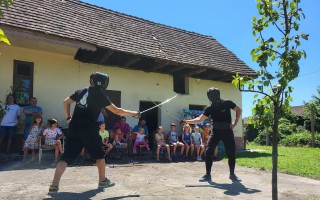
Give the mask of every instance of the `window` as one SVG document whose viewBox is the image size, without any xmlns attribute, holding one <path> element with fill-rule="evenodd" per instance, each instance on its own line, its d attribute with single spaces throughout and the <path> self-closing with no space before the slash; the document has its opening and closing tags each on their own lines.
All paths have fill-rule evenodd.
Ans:
<svg viewBox="0 0 320 200">
<path fill-rule="evenodd" d="M 13 88 L 12 88 L 16 101 L 17 105 L 24 106 L 29 104 L 29 100 L 33 95 L 33 78 L 34 64 L 35 63 L 22 61 L 14 60 L 14 65 L 13 84 Z"/>
<path fill-rule="evenodd" d="M 198 110 L 202 111 L 208 106 L 202 105 L 194 105 L 190 104 L 189 106 L 189 110 Z"/>
</svg>

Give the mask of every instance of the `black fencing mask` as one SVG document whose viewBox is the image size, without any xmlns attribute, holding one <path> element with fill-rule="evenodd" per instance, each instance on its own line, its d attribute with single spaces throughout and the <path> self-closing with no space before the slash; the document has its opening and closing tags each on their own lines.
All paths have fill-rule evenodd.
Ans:
<svg viewBox="0 0 320 200">
<path fill-rule="evenodd" d="M 221 100 L 220 95 L 220 90 L 217 88 L 212 87 L 208 89 L 207 92 L 208 99 L 212 102 L 213 105 L 215 105 Z"/>
<path fill-rule="evenodd" d="M 94 87 L 104 89 L 104 90 L 108 87 L 109 81 L 109 76 L 106 74 L 98 72 L 95 72 L 90 75 L 90 85 L 91 83 Z"/>
</svg>

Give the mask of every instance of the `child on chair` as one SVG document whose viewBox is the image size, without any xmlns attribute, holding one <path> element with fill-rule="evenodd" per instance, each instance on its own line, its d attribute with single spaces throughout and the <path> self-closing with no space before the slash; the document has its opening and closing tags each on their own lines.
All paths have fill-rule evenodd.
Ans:
<svg viewBox="0 0 320 200">
<path fill-rule="evenodd" d="M 168 155 L 168 160 L 171 161 L 172 161 L 170 153 L 170 146 L 167 144 L 165 142 L 164 136 L 162 132 L 163 129 L 162 126 L 159 126 L 156 131 L 155 138 L 155 140 L 157 144 L 157 161 L 159 161 L 160 149 L 161 147 L 165 147 L 167 151 Z"/>
<path fill-rule="evenodd" d="M 107 155 L 113 147 L 113 146 L 109 141 L 109 133 L 106 129 L 105 131 L 105 124 L 104 122 L 100 122 L 99 125 L 99 135 L 101 136 L 104 152 L 105 150 L 105 155 Z"/>
<path fill-rule="evenodd" d="M 26 159 L 29 149 L 32 150 L 32 163 L 35 159 L 35 150 L 39 148 L 38 140 L 40 139 L 39 137 L 44 128 L 42 123 L 42 119 L 41 115 L 35 115 L 33 119 L 29 132 L 29 133 L 24 145 L 24 152 L 23 161 L 26 161 Z"/>
<path fill-rule="evenodd" d="M 58 127 L 58 124 L 56 119 L 50 119 L 48 120 L 49 126 L 49 128 L 45 129 L 43 133 L 43 135 L 45 138 L 45 145 L 49 145 L 47 146 L 53 145 L 55 149 L 55 152 L 54 163 L 57 163 L 59 154 L 59 151 L 61 155 L 63 153 L 62 146 L 60 139 L 64 137 L 63 133 L 61 131 Z"/>
<path fill-rule="evenodd" d="M 146 134 L 145 136 L 144 129 L 145 128 L 139 128 L 138 131 L 138 133 L 135 140 L 134 146 L 133 153 L 136 154 L 137 146 L 139 145 L 143 145 L 144 148 L 145 146 L 148 150 L 149 152 L 150 150 L 150 149 L 148 145 L 145 140 Z"/>
</svg>

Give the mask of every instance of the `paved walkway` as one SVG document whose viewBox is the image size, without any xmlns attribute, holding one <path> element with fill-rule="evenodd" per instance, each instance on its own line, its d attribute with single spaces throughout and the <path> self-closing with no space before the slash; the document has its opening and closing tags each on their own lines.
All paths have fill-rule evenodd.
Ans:
<svg viewBox="0 0 320 200">
<path fill-rule="evenodd" d="M 53 198 L 63 200 L 76 199 L 178 199 L 271 199 L 271 172 L 262 170 L 237 166 L 236 169 L 237 176 L 241 179 L 241 182 L 233 182 L 228 179 L 228 169 L 226 160 L 213 163 L 213 180 L 209 183 L 201 183 L 197 180 L 203 175 L 204 169 L 204 162 L 180 162 L 176 163 L 158 162 L 138 157 L 133 159 L 137 162 L 132 162 L 131 158 L 127 159 L 128 162 L 122 163 L 116 160 L 111 160 L 106 169 L 109 178 L 117 184 L 113 187 L 102 190 L 97 189 L 97 171 L 96 166 L 89 162 L 83 166 L 77 165 L 68 168 L 62 178 L 59 193 Z M 54 168 L 50 166 L 50 162 L 53 158 L 53 154 L 45 154 L 45 158 L 41 164 L 37 162 L 33 163 L 25 163 L 15 160 L 5 163 L 0 163 L 0 199 L 54 199 L 47 195 L 48 188 L 53 176 Z M 279 173 L 278 179 L 279 199 L 320 199 L 320 181 L 306 178 L 283 174 Z"/>
</svg>

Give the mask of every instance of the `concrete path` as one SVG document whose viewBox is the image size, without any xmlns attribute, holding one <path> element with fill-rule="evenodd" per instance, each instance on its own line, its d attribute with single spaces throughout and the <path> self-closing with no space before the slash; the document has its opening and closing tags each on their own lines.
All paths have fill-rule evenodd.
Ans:
<svg viewBox="0 0 320 200">
<path fill-rule="evenodd" d="M 228 179 L 228 168 L 226 160 L 213 163 L 213 179 L 211 183 L 201 183 L 197 180 L 204 174 L 204 162 L 183 162 L 173 163 L 161 162 L 157 163 L 153 161 L 147 162 L 123 164 L 115 164 L 113 160 L 106 168 L 107 176 L 117 184 L 113 187 L 102 190 L 97 189 L 97 171 L 96 166 L 92 165 L 88 166 L 78 166 L 68 167 L 61 181 L 59 193 L 53 198 L 47 195 L 48 189 L 54 173 L 54 168 L 50 167 L 49 162 L 40 163 L 24 163 L 16 161 L 6 164 L 0 168 L 0 199 L 59 199 L 64 200 L 73 199 L 77 200 L 82 199 L 256 199 L 260 200 L 267 199 L 271 199 L 271 172 L 237 166 L 236 171 L 237 176 L 241 179 L 241 182 L 233 182 Z M 306 178 L 283 174 L 279 173 L 278 179 L 279 199 L 320 199 L 320 181 Z"/>
</svg>

